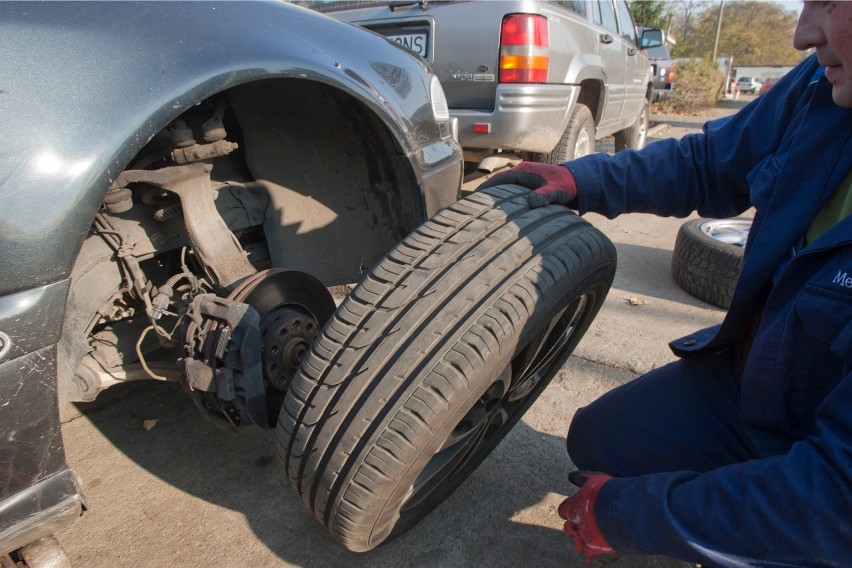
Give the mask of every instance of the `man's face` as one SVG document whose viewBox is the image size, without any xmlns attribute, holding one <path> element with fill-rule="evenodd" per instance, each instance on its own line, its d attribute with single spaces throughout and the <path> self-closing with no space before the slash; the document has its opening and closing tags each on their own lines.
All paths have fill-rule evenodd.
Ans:
<svg viewBox="0 0 852 568">
<path fill-rule="evenodd" d="M 852 1 L 819 1 L 805 0 L 796 30 L 793 43 L 796 48 L 802 50 L 814 47 L 820 64 L 825 67 L 825 76 L 833 86 L 832 97 L 835 103 L 843 107 L 852 108 Z"/>
</svg>

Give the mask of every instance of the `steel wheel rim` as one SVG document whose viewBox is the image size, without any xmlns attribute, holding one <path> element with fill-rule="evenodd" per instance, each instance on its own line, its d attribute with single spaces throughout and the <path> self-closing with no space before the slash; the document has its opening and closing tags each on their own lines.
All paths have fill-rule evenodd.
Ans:
<svg viewBox="0 0 852 568">
<path fill-rule="evenodd" d="M 586 294 L 574 300 L 551 319 L 546 328 L 519 351 L 512 361 L 495 379 L 483 395 L 475 402 L 423 469 L 411 486 L 407 497 L 401 508 L 401 513 L 411 510 L 427 501 L 470 464 L 479 462 L 495 443 L 504 435 L 506 426 L 511 427 L 528 405 L 551 376 L 556 373 L 567 355 L 574 348 L 576 332 L 581 327 L 589 308 L 593 303 Z"/>
<path fill-rule="evenodd" d="M 708 221 L 700 225 L 700 229 L 702 233 L 715 240 L 723 243 L 741 247 L 745 245 L 752 222 L 751 220 L 731 219 L 718 220 Z"/>
<path fill-rule="evenodd" d="M 576 158 L 588 155 L 592 153 L 592 143 L 590 134 L 587 128 L 582 128 L 578 134 L 574 150 L 574 158 Z"/>
<path fill-rule="evenodd" d="M 646 106 L 645 109 L 640 116 L 639 121 L 640 121 L 639 125 L 637 141 L 637 149 L 641 149 L 645 146 L 647 139 L 647 135 L 649 120 L 649 112 Z"/>
</svg>

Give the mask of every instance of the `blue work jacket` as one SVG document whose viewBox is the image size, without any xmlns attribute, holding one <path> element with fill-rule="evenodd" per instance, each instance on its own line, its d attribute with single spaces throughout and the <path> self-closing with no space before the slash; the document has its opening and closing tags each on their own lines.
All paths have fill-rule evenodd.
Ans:
<svg viewBox="0 0 852 568">
<path fill-rule="evenodd" d="M 813 55 L 734 116 L 706 123 L 703 133 L 651 143 L 643 151 L 624 151 L 612 156 L 593 155 L 565 164 L 574 174 L 579 190 L 577 209 L 613 216 L 628 212 L 645 212 L 668 216 L 686 216 L 695 211 L 705 217 L 727 218 L 756 207 L 738 287 L 722 324 L 671 343 L 678 356 L 704 357 L 736 346 L 759 309 L 765 305 L 741 378 L 741 419 L 760 458 L 701 474 L 685 471 L 614 480 L 604 485 L 596 502 L 596 518 L 608 542 L 618 551 L 663 554 L 715 566 L 852 566 L 852 216 L 844 220 L 803 248 L 802 236 L 818 212 L 852 168 L 852 110 L 838 107 Z"/>
</svg>

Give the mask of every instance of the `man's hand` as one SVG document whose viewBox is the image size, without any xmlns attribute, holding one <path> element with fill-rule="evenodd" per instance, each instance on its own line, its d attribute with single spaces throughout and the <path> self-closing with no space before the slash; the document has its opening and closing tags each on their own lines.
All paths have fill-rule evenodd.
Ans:
<svg viewBox="0 0 852 568">
<path fill-rule="evenodd" d="M 595 502 L 597 495 L 601 488 L 611 477 L 605 474 L 577 471 L 569 473 L 569 480 L 580 488 L 576 493 L 562 502 L 558 508 L 558 515 L 565 520 L 564 527 L 565 534 L 574 539 L 574 546 L 577 551 L 584 554 L 587 562 L 591 562 L 594 557 L 601 555 L 615 555 L 614 551 L 606 541 L 601 533 L 595 518 Z"/>
<path fill-rule="evenodd" d="M 528 196 L 528 202 L 531 208 L 538 208 L 552 203 L 566 205 L 572 202 L 577 196 L 576 184 L 572 173 L 564 166 L 525 161 L 508 171 L 497 174 L 479 186 L 476 191 L 502 184 L 517 184 L 533 190 Z"/>
</svg>

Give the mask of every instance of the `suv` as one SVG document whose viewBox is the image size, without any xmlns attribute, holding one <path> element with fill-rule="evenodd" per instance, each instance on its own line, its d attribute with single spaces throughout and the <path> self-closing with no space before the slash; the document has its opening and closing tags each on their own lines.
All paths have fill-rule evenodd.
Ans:
<svg viewBox="0 0 852 568">
<path fill-rule="evenodd" d="M 737 82 L 737 89 L 743 93 L 750 93 L 754 94 L 759 93 L 763 85 L 763 84 L 757 77 L 751 77 L 745 76 L 739 78 Z"/>
<path fill-rule="evenodd" d="M 336 2 L 306 0 L 299 3 L 372 30 L 422 56 L 432 67 L 446 91 L 451 116 L 458 121 L 458 136 L 468 162 L 478 163 L 481 170 L 490 171 L 509 151 L 520 159 L 559 163 L 594 151 L 594 140 L 614 134 L 616 150 L 644 145 L 653 90 L 648 57 L 643 49 L 662 44 L 662 31 L 647 29 L 639 42 L 633 20 L 625 0 L 544 2 L 524 0 L 453 2 L 344 1 Z"/>
<path fill-rule="evenodd" d="M 646 53 L 649 57 L 653 79 L 653 95 L 652 102 L 658 102 L 670 100 L 674 92 L 675 64 L 670 54 L 668 47 L 664 44 L 646 48 Z"/>
</svg>

